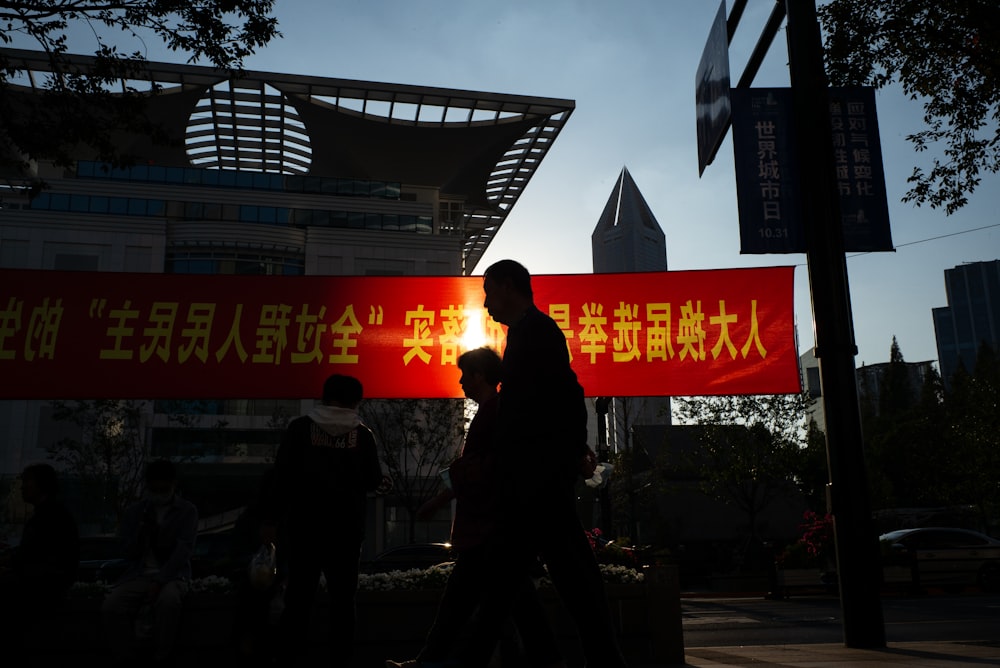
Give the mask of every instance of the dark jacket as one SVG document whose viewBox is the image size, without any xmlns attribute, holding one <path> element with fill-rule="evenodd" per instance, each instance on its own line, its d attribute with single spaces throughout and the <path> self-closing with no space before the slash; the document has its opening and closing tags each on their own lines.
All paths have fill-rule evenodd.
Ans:
<svg viewBox="0 0 1000 668">
<path fill-rule="evenodd" d="M 451 465 L 449 469 L 453 492 L 457 501 L 450 542 L 458 552 L 484 544 L 496 529 L 499 498 L 497 493 L 495 440 L 494 433 L 499 402 L 496 396 L 479 404 L 477 411 L 470 424 L 461 455 Z"/>
<path fill-rule="evenodd" d="M 292 421 L 285 433 L 275 459 L 273 492 L 268 511 L 269 521 L 282 524 L 300 538 L 309 532 L 338 533 L 362 539 L 365 533 L 367 493 L 376 489 L 383 479 L 374 435 L 368 427 L 361 423 L 356 411 L 324 405 L 315 408 L 307 415 Z"/>
<path fill-rule="evenodd" d="M 503 359 L 497 433 L 506 476 L 514 475 L 519 464 L 513 458 L 521 458 L 529 475 L 540 485 L 556 482 L 569 485 L 577 478 L 581 459 L 587 452 L 587 411 L 583 389 L 571 367 L 565 335 L 552 318 L 532 306 L 520 320 L 508 328 Z"/>
</svg>

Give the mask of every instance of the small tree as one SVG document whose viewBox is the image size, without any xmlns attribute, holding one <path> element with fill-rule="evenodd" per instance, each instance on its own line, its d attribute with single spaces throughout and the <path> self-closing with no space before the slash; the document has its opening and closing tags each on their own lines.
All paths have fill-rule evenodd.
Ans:
<svg viewBox="0 0 1000 668">
<path fill-rule="evenodd" d="M 148 406 L 144 401 L 99 399 L 98 400 L 52 401 L 53 420 L 70 423 L 78 430 L 78 436 L 62 438 L 45 447 L 51 458 L 64 465 L 67 470 L 80 481 L 84 489 L 94 490 L 98 494 L 102 518 L 113 517 L 116 527 L 126 508 L 140 493 L 147 454 Z"/>
<path fill-rule="evenodd" d="M 807 444 L 807 431 L 804 421 L 806 408 L 810 400 L 808 393 L 779 395 L 745 395 L 680 398 L 676 400 L 677 414 L 687 423 L 699 425 L 698 449 L 694 464 L 701 478 L 703 491 L 712 497 L 735 506 L 746 515 L 749 525 L 749 534 L 743 557 L 761 545 L 756 525 L 760 513 L 779 497 L 797 489 L 796 477 L 799 473 Z"/>
<path fill-rule="evenodd" d="M 973 504 L 980 510 L 982 522 L 987 525 L 1000 519 L 1000 485 L 997 480 L 1000 469 L 1000 359 L 990 345 L 983 343 L 978 351 L 973 373 L 969 374 L 960 368 L 952 380 L 952 389 L 945 400 L 949 431 L 949 460 L 954 468 L 953 483 L 949 488 L 951 502 L 958 504 Z"/>
<path fill-rule="evenodd" d="M 463 401 L 454 399 L 419 400 L 411 399 L 369 400 L 363 403 L 360 410 L 363 420 L 376 434 L 382 448 L 382 462 L 388 475 L 392 478 L 394 496 L 407 513 L 407 536 L 410 543 L 416 542 L 416 514 L 418 509 L 439 491 L 441 482 L 439 471 L 449 465 L 459 453 L 464 432 Z"/>
</svg>

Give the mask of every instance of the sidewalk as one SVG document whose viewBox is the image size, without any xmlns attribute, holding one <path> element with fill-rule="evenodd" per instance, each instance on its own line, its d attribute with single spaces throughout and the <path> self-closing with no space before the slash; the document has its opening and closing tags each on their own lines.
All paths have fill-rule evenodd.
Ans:
<svg viewBox="0 0 1000 668">
<path fill-rule="evenodd" d="M 830 643 L 718 647 L 685 647 L 685 667 L 699 668 L 726 667 L 775 668 L 862 668 L 884 666 L 931 668 L 961 666 L 1000 667 L 1000 636 L 996 641 L 970 642 L 921 642 L 889 643 L 885 649 L 857 649 Z M 371 656 L 360 657 L 359 665 L 363 668 L 383 668 L 384 663 Z M 681 668 L 680 664 L 662 664 L 632 663 L 630 668 Z M 389 657 L 398 659 L 399 653 L 389 652 Z"/>
<path fill-rule="evenodd" d="M 919 642 L 889 643 L 885 649 L 862 649 L 848 648 L 841 644 L 802 644 L 720 647 L 685 647 L 685 665 L 694 667 L 745 666 L 780 668 L 822 668 L 826 667 L 845 668 L 860 668 L 886 665 L 927 667 L 962 666 L 1000 666 L 1000 632 L 998 640 L 979 642 Z M 655 668 L 652 666 L 635 666 L 632 668 Z"/>
</svg>

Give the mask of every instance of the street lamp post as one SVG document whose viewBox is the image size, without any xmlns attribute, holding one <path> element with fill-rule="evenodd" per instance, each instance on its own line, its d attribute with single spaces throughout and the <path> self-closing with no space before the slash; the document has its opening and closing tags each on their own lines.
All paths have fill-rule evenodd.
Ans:
<svg viewBox="0 0 1000 668">
<path fill-rule="evenodd" d="M 845 644 L 850 647 L 869 648 L 885 647 L 885 634 L 880 597 L 881 569 L 878 542 L 874 532 L 864 455 L 855 366 L 856 351 L 834 162 L 828 88 L 823 62 L 822 44 L 814 0 L 786 0 L 788 51 L 798 153 L 803 170 L 802 177 L 808 265 L 816 341 L 815 354 L 818 359 L 826 425 L 827 453 L 830 478 L 830 508 L 834 518 L 835 539 Z"/>
</svg>

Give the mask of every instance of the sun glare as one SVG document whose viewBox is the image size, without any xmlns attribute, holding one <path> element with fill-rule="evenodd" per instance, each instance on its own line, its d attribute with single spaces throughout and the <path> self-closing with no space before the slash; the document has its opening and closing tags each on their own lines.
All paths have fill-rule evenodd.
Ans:
<svg viewBox="0 0 1000 668">
<path fill-rule="evenodd" d="M 483 322 L 483 314 L 480 309 L 466 310 L 466 318 L 467 326 L 461 338 L 461 346 L 464 351 L 470 350 L 484 346 L 487 340 Z"/>
</svg>

